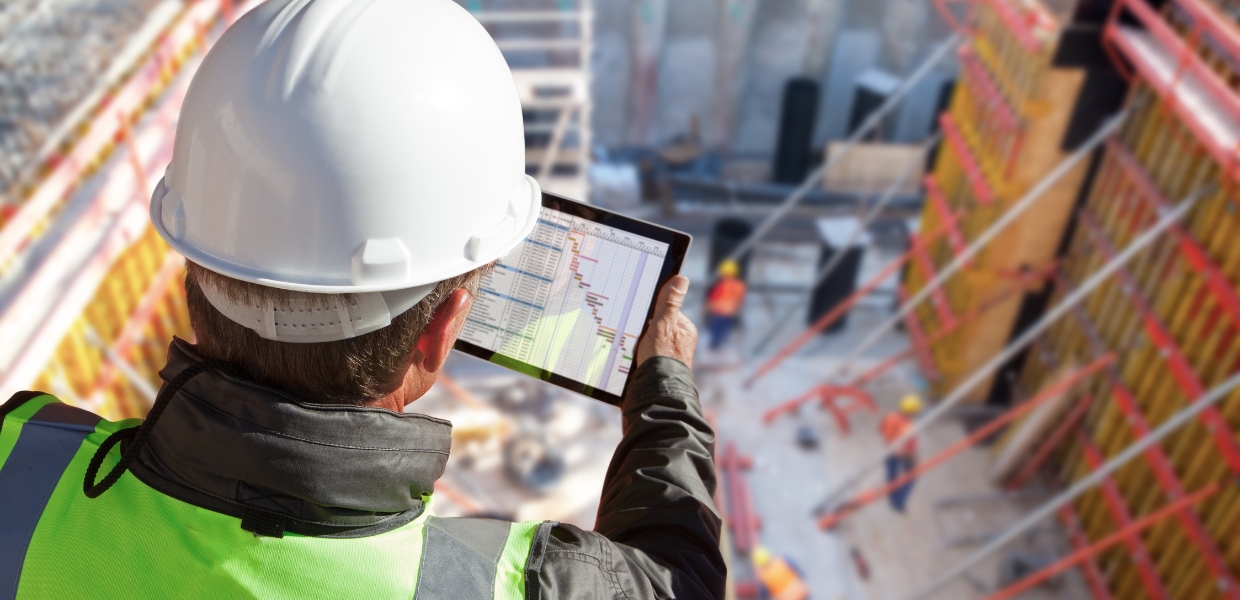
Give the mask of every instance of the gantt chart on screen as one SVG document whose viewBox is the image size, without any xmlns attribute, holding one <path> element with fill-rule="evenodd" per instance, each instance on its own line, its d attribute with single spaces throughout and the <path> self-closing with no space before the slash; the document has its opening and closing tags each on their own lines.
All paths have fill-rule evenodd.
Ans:
<svg viewBox="0 0 1240 600">
<path fill-rule="evenodd" d="M 669 245 L 574 216 L 544 208 L 530 237 L 497 264 L 496 268 L 486 277 L 460 337 L 467 342 L 616 395 L 622 392 Z"/>
</svg>

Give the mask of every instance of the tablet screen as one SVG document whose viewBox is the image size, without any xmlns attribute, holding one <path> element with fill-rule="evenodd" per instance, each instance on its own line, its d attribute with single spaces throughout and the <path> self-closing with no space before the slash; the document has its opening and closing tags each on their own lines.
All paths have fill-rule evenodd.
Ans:
<svg viewBox="0 0 1240 600">
<path fill-rule="evenodd" d="M 621 397 L 636 353 L 636 346 L 649 317 L 653 300 L 662 281 L 671 276 L 667 268 L 674 240 L 663 241 L 642 235 L 623 225 L 635 223 L 652 228 L 656 226 L 627 219 L 586 206 L 571 213 L 544 205 L 538 223 L 530 236 L 485 276 L 459 339 L 491 354 L 489 360 L 553 382 L 562 377 L 580 385 L 576 390 L 591 396 L 596 390 L 611 402 Z M 615 217 L 625 222 L 611 223 L 599 216 Z"/>
</svg>

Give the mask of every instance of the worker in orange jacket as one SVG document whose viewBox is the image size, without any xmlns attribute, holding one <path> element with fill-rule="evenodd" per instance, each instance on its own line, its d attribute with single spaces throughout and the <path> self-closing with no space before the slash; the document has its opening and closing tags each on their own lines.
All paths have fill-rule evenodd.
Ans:
<svg viewBox="0 0 1240 600">
<path fill-rule="evenodd" d="M 709 291 L 707 297 L 708 328 L 710 333 L 710 349 L 719 350 L 726 341 L 741 309 L 746 292 L 746 285 L 739 277 L 740 268 L 736 260 L 726 259 L 718 267 L 719 279 Z"/>
<path fill-rule="evenodd" d="M 889 446 L 913 427 L 913 418 L 922 410 L 922 403 L 919 397 L 913 394 L 908 394 L 901 400 L 898 413 L 894 411 L 886 414 L 880 424 L 880 430 L 885 444 Z M 889 484 L 916 467 L 917 437 L 911 437 L 901 446 L 886 457 L 887 480 Z M 905 484 L 891 491 L 889 495 L 889 500 L 893 509 L 903 513 L 914 483 L 911 479 Z"/>
<path fill-rule="evenodd" d="M 772 600 L 807 600 L 809 596 L 808 586 L 804 583 L 800 570 L 788 560 L 774 555 L 769 549 L 759 546 L 753 550 L 751 557 L 757 578 L 761 584 L 765 593 L 763 597 Z"/>
</svg>

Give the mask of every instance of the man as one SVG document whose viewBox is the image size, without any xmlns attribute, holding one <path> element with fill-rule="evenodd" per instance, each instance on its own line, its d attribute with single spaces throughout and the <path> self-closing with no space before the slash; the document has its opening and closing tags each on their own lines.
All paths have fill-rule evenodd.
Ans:
<svg viewBox="0 0 1240 600">
<path fill-rule="evenodd" d="M 689 281 L 677 276 L 661 289 L 647 334 L 639 343 L 623 409 L 624 435 L 607 472 L 594 532 L 556 523 L 437 518 L 432 513 L 434 482 L 445 471 L 451 423 L 404 411 L 436 381 L 469 311 L 482 274 L 530 233 L 538 213 L 538 185 L 525 175 L 520 103 L 503 57 L 481 25 L 450 0 L 272 0 L 241 18 L 210 51 L 189 89 L 178 126 L 173 162 L 152 198 L 151 219 L 162 237 L 189 260 L 185 285 L 196 344 L 173 340 L 162 388 L 146 419 L 111 423 L 38 392 L 19 392 L 0 408 L 0 598 L 197 598 L 722 598 L 725 576 L 714 504 L 713 433 L 702 416 L 690 368 L 697 333 L 680 309 Z"/>
<path fill-rule="evenodd" d="M 737 318 L 744 300 L 746 289 L 744 282 L 739 278 L 740 268 L 736 260 L 726 259 L 717 268 L 719 279 L 708 293 L 707 300 L 708 326 L 711 338 L 709 347 L 713 350 L 719 350 L 724 345 Z"/>
<path fill-rule="evenodd" d="M 915 394 L 908 394 L 901 399 L 898 412 L 888 412 L 880 422 L 880 432 L 886 445 L 890 445 L 913 428 L 913 418 L 922 410 L 922 402 Z M 888 484 L 916 468 L 917 441 L 915 436 L 909 438 L 902 446 L 886 457 L 886 471 Z M 906 504 L 915 480 L 911 480 L 890 492 L 889 499 L 892 508 L 901 513 L 905 512 Z"/>
<path fill-rule="evenodd" d="M 766 547 L 758 546 L 753 550 L 751 558 L 755 569 L 755 573 L 762 587 L 764 593 L 762 597 L 771 600 L 807 600 L 809 596 L 809 588 L 804 582 L 802 574 L 797 566 L 784 557 L 776 556 Z"/>
</svg>

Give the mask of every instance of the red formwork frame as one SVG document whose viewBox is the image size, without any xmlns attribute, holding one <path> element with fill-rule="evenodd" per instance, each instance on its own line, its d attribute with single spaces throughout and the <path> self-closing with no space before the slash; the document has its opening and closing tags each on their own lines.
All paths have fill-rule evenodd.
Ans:
<svg viewBox="0 0 1240 600">
<path fill-rule="evenodd" d="M 1026 128 L 1022 122 L 1020 115 L 1009 103 L 987 68 L 968 44 L 962 44 L 958 52 L 958 60 L 962 70 L 969 78 L 982 102 L 994 111 L 992 115 L 1002 129 L 1016 138 L 1003 167 L 1004 178 L 1010 176 L 1016 160 L 1025 139 Z"/>
<path fill-rule="evenodd" d="M 927 191 L 927 196 L 940 221 L 947 225 L 946 236 L 954 254 L 958 255 L 965 250 L 966 243 L 959 225 L 959 213 L 952 211 L 941 189 L 933 175 L 927 175 L 924 181 Z M 945 293 L 940 285 L 931 292 L 932 305 L 944 327 L 951 327 L 955 325 L 957 318 Z M 914 257 L 925 276 L 927 281 L 933 281 L 937 276 L 937 270 L 928 252 L 928 244 L 916 244 L 912 245 L 916 252 Z"/>
<path fill-rule="evenodd" d="M 1023 14 L 1010 2 L 1006 0 L 983 0 L 993 8 L 1012 34 L 1025 50 L 1036 53 L 1042 49 L 1043 43 L 1033 31 L 1033 26 L 1037 24 L 1030 22 L 1032 17 L 1040 16 L 1044 18 L 1050 18 L 1049 15 L 1034 15 L 1031 10 Z M 1054 22 L 1048 22 L 1047 26 L 1053 26 Z"/>
<path fill-rule="evenodd" d="M 1061 572 L 1088 561 L 1101 552 L 1125 540 L 1136 536 L 1145 530 L 1183 510 L 1191 509 L 1192 505 L 1200 502 L 1217 492 L 1219 488 L 1218 483 L 1212 483 L 1198 492 L 1179 500 L 1171 502 L 1159 509 L 1092 543 L 1074 549 L 1073 553 L 987 597 L 983 600 L 1007 600 L 1032 588 Z"/>
<path fill-rule="evenodd" d="M 1137 571 L 1148 597 L 1154 599 L 1169 599 L 1170 596 L 1155 567 L 1142 538 L 1134 534 L 1124 540 L 1129 552 L 1129 556 L 1136 565 Z M 1099 488 L 1109 513 L 1118 530 L 1132 526 L 1133 518 L 1113 478 L 1108 477 L 1100 484 Z M 1077 438 L 1082 448 L 1084 459 L 1090 470 L 1096 470 L 1105 460 L 1101 453 L 1086 434 L 1078 430 Z"/>
<path fill-rule="evenodd" d="M 1069 541 L 1073 548 L 1074 552 L 1080 552 L 1089 547 L 1088 538 L 1083 534 L 1079 518 L 1070 503 L 1064 505 L 1059 511 L 1060 518 L 1067 531 Z M 1087 585 L 1091 591 L 1094 600 L 1112 600 L 1113 596 L 1110 592 L 1104 576 L 1095 559 L 1092 555 L 1084 563 L 1082 567 Z"/>
<path fill-rule="evenodd" d="M 1117 49 L 1134 66 L 1136 71 L 1181 118 L 1208 150 L 1233 177 L 1240 178 L 1240 148 L 1221 145 L 1212 135 L 1200 115 L 1177 101 L 1176 89 L 1186 71 L 1198 79 L 1214 99 L 1236 119 L 1240 121 L 1240 97 L 1211 69 L 1203 61 L 1190 44 L 1180 37 L 1145 0 L 1117 0 L 1112 8 L 1111 15 L 1103 30 L 1104 46 L 1111 52 Z M 1170 81 L 1162 81 L 1154 66 L 1147 61 L 1121 30 L 1120 15 L 1124 10 L 1133 15 L 1176 60 L 1175 71 Z M 1199 0 L 1177 0 L 1176 5 L 1194 20 L 1193 38 L 1198 39 L 1203 30 L 1226 48 L 1239 60 L 1240 38 L 1223 18 Z M 1213 22 L 1204 16 L 1218 17 L 1219 22 Z M 1121 71 L 1129 71 L 1124 65 L 1120 65 Z"/>
<path fill-rule="evenodd" d="M 1197 548 L 1223 595 L 1231 600 L 1240 600 L 1240 588 L 1231 573 L 1220 551 L 1209 535 L 1204 525 L 1195 512 L 1182 512 L 1177 516 L 1190 542 Z M 1111 394 L 1132 431 L 1134 438 L 1140 439 L 1150 434 L 1151 429 L 1134 396 L 1112 369 L 1105 371 L 1111 385 Z M 1170 460 L 1161 446 L 1156 444 L 1145 451 L 1144 456 L 1159 485 L 1170 501 L 1176 501 L 1187 495 Z M 1082 309 L 1078 307 L 1072 311 L 1078 323 L 1085 330 L 1087 338 L 1100 344 L 1096 328 Z M 1106 352 L 1105 348 L 1097 347 L 1093 352 L 1100 354 Z"/>
<path fill-rule="evenodd" d="M 931 303 L 943 326 L 949 326 L 957 320 L 942 286 L 936 286 L 931 293 Z M 921 269 L 927 281 L 933 281 L 937 276 L 937 270 L 927 250 L 928 244 L 913 244 L 913 258 Z M 914 235 L 914 240 L 918 239 Z M 954 229 L 955 223 L 952 223 Z"/>
<path fill-rule="evenodd" d="M 1151 341 L 1161 352 L 1180 390 L 1189 401 L 1205 394 L 1206 390 L 1178 344 L 1152 309 L 1149 302 L 1144 298 L 1130 272 L 1121 267 L 1117 272 L 1123 293 L 1141 316 L 1143 329 Z M 1210 407 L 1202 412 L 1200 416 L 1202 423 L 1211 434 L 1217 448 L 1233 473 L 1240 473 L 1240 444 L 1237 444 L 1228 424 L 1216 407 Z M 1108 261 L 1115 256 L 1115 250 L 1088 208 L 1083 206 L 1078 215 L 1078 219 L 1097 247 Z"/>
<path fill-rule="evenodd" d="M 1234 58 L 1240 60 L 1240 30 L 1233 23 L 1232 18 L 1222 14 L 1208 2 L 1201 0 L 1175 0 L 1175 5 L 1181 9 L 1193 19 L 1195 23 L 1200 25 L 1204 31 Z"/>
<path fill-rule="evenodd" d="M 957 53 L 961 68 L 976 83 L 978 94 L 981 100 L 989 105 L 997 108 L 995 116 L 1003 127 L 1014 130 L 1020 128 L 1020 119 L 1017 113 L 1007 102 L 1002 92 L 991 76 L 989 72 L 976 53 L 969 45 L 964 44 L 959 49 Z"/>
<path fill-rule="evenodd" d="M 908 348 L 881 361 L 856 377 L 843 387 L 830 386 L 829 382 L 816 386 L 802 395 L 782 403 L 766 411 L 763 416 L 764 424 L 768 424 L 780 415 L 794 411 L 801 405 L 821 395 L 823 388 L 831 388 L 842 391 L 847 390 L 858 390 L 897 364 L 914 356 L 928 364 L 930 359 L 927 351 L 933 344 L 949 335 L 958 329 L 979 318 L 988 311 L 1027 287 L 1045 279 L 1055 268 L 1054 264 L 1049 267 L 1021 275 L 1017 282 L 984 299 L 968 312 L 960 316 L 949 326 L 945 326 L 928 336 L 924 335 L 911 313 L 905 317 L 912 320 L 908 328 L 911 342 Z M 899 301 L 904 302 L 903 295 Z"/>
<path fill-rule="evenodd" d="M 969 147 L 965 138 L 954 118 L 948 113 L 943 113 L 940 117 L 940 126 L 948 146 L 957 157 L 960 162 L 978 203 L 982 205 L 989 205 L 995 201 L 995 193 L 987 181 L 983 169 Z"/>
<path fill-rule="evenodd" d="M 953 213 L 939 184 L 933 174 L 928 174 L 923 181 L 926 191 L 926 195 L 941 222 L 951 221 Z M 954 254 L 958 255 L 964 251 L 967 245 L 958 222 L 952 221 L 953 225 L 948 232 L 947 239 L 952 248 Z"/>
<path fill-rule="evenodd" d="M 1174 225 L 1169 230 L 1176 239 L 1181 253 L 1189 264 L 1205 282 L 1205 287 L 1217 303 L 1236 325 L 1240 327 L 1240 297 L 1227 278 L 1202 246 L 1181 225 Z M 1172 203 L 1161 193 L 1137 160 L 1123 145 L 1113 138 L 1109 140 L 1107 152 L 1121 168 L 1127 178 L 1138 190 L 1137 196 L 1153 210 L 1162 211 L 1170 208 Z"/>
<path fill-rule="evenodd" d="M 938 215 L 939 221 L 950 222 L 951 226 L 947 233 L 947 239 L 954 255 L 959 256 L 965 249 L 967 245 L 958 221 L 951 218 L 953 213 L 936 178 L 932 174 L 926 176 L 924 180 L 927 198 Z M 942 287 L 938 287 L 931 293 L 932 303 L 943 327 L 953 329 L 957 322 L 957 318 Z M 923 270 L 927 281 L 932 281 L 938 274 L 925 246 L 921 246 L 916 256 L 919 267 Z M 967 264 L 973 263 L 971 258 Z"/>
<path fill-rule="evenodd" d="M 928 349 L 929 343 L 917 317 L 916 311 L 908 311 L 904 317 L 905 328 L 911 340 L 919 366 L 928 379 L 937 380 L 939 375 Z M 906 304 L 908 300 L 908 295 L 902 284 L 897 289 L 897 299 L 900 305 Z"/>
<path fill-rule="evenodd" d="M 1021 488 L 1045 462 L 1051 454 L 1071 433 L 1079 422 L 1083 419 L 1093 402 L 1093 396 L 1088 394 L 1079 399 L 1072 409 L 1060 422 L 1048 437 L 1038 446 L 1030 457 L 1024 461 L 1020 469 L 1004 486 L 1011 491 Z"/>
</svg>

